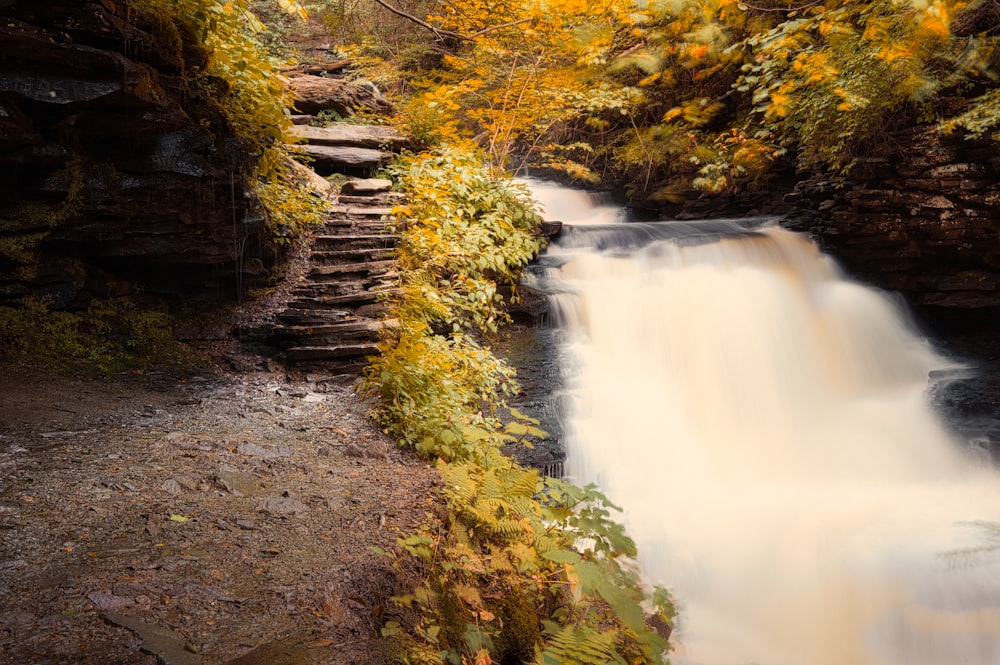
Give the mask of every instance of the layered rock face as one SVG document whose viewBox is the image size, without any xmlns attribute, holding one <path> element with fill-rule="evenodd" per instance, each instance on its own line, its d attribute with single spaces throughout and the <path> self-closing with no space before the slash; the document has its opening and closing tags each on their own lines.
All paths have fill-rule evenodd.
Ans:
<svg viewBox="0 0 1000 665">
<path fill-rule="evenodd" d="M 142 293 L 167 301 L 233 300 L 275 259 L 261 219 L 245 195 L 249 156 L 229 130 L 219 110 L 186 82 L 185 71 L 204 63 L 202 55 L 170 37 L 172 28 L 131 11 L 126 2 L 63 0 L 0 0 L 0 38 L 4 55 L 0 65 L 0 305 L 13 304 L 27 295 L 47 296 L 56 307 L 84 307 L 90 298 Z"/>
<path fill-rule="evenodd" d="M 995 143 L 967 140 L 959 135 L 942 135 L 931 125 L 894 130 L 874 151 L 878 156 L 857 164 L 846 181 L 836 181 L 825 175 L 783 173 L 774 180 L 769 190 L 730 196 L 693 196 L 682 204 L 664 206 L 655 212 L 661 218 L 691 219 L 754 215 L 781 215 L 785 226 L 808 233 L 851 274 L 874 286 L 900 292 L 912 305 L 959 310 L 985 310 L 1000 307 L 1000 154 Z"/>
<path fill-rule="evenodd" d="M 960 308 L 1000 307 L 1000 156 L 995 145 L 938 134 L 933 128 L 912 128 L 899 132 L 883 148 L 883 156 L 860 165 L 852 174 L 850 182 L 838 184 L 816 178 L 798 183 L 795 193 L 784 197 L 792 224 L 811 232 L 850 272 L 878 286 L 901 292 L 912 304 Z"/>
</svg>

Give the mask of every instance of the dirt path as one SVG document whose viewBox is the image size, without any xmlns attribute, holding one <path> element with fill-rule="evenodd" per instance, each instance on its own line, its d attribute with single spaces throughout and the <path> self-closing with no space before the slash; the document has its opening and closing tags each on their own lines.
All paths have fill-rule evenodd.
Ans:
<svg viewBox="0 0 1000 665">
<path fill-rule="evenodd" d="M 70 379 L 0 366 L 0 649 L 0 664 L 192 664 L 232 663 L 265 665 L 380 662 L 384 655 L 377 631 L 392 608 L 386 598 L 408 586 L 370 546 L 390 547 L 398 535 L 425 521 L 436 475 L 427 464 L 399 451 L 366 419 L 364 406 L 349 388 L 288 379 L 281 374 L 260 372 L 180 380 L 154 376 L 135 377 L 123 383 Z"/>
</svg>

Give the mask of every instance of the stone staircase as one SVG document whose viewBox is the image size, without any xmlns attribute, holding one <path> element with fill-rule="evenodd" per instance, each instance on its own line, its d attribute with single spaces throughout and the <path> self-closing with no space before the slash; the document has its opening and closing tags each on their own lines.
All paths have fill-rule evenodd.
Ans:
<svg viewBox="0 0 1000 665">
<path fill-rule="evenodd" d="M 387 306 L 383 299 L 398 290 L 398 270 L 395 252 L 398 242 L 393 226 L 392 206 L 401 201 L 402 195 L 390 191 L 391 181 L 363 178 L 348 181 L 335 196 L 323 226 L 312 237 L 306 272 L 298 284 L 289 291 L 289 299 L 277 317 L 267 342 L 280 350 L 279 358 L 291 370 L 316 371 L 353 378 L 368 364 L 368 357 L 378 353 L 377 343 L 383 330 L 396 322 L 385 318 Z M 337 125 L 332 128 L 304 128 L 301 137 L 307 141 L 304 151 L 335 146 L 337 150 L 378 150 L 372 147 L 372 135 L 376 136 L 383 150 L 405 146 L 405 140 L 397 134 L 389 140 L 387 128 Z M 328 151 L 323 171 L 355 174 L 357 165 L 349 153 L 340 168 Z M 383 162 L 392 155 L 379 149 L 381 156 L 376 161 Z"/>
<path fill-rule="evenodd" d="M 398 289 L 397 263 L 394 254 L 398 239 L 390 228 L 392 207 L 397 196 L 387 191 L 369 195 L 340 195 L 328 216 L 325 225 L 315 233 L 309 257 L 309 268 L 303 281 L 290 292 L 291 298 L 279 314 L 271 335 L 271 343 L 282 350 L 282 357 L 290 369 L 322 370 L 335 374 L 357 374 L 367 363 L 367 358 L 376 353 L 380 332 L 395 322 L 384 318 L 386 307 L 382 299 Z"/>
</svg>

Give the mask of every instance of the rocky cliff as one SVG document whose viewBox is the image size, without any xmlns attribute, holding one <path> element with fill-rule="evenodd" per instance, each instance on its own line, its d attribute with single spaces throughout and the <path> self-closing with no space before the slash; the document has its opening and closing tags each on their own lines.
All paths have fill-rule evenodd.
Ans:
<svg viewBox="0 0 1000 665">
<path fill-rule="evenodd" d="M 726 196 L 709 196 L 692 192 L 686 202 L 639 213 L 679 219 L 767 214 L 782 215 L 786 226 L 808 233 L 851 274 L 875 286 L 900 292 L 913 305 L 968 310 L 982 310 L 1000 307 L 1000 155 L 994 142 L 967 140 L 960 135 L 943 135 L 933 126 L 906 126 L 886 133 L 872 156 L 856 166 L 847 179 L 837 180 L 827 176 L 785 172 L 776 177 L 767 190 Z"/>
<path fill-rule="evenodd" d="M 962 308 L 1000 307 L 1000 157 L 995 144 L 942 135 L 933 128 L 916 126 L 894 133 L 881 147 L 881 155 L 858 166 L 848 182 L 836 183 L 819 177 L 802 181 L 785 200 L 792 225 L 811 232 L 850 272 L 881 287 L 899 291 L 913 304 Z"/>
<path fill-rule="evenodd" d="M 206 94 L 190 85 L 186 73 L 204 63 L 204 56 L 178 39 L 177 27 L 158 24 L 155 18 L 139 14 L 121 0 L 84 1 L 74 0 L 0 0 L 0 41 L 4 57 L 0 61 L 0 305 L 13 303 L 27 295 L 47 296 L 56 307 L 84 306 L 91 298 L 141 293 L 166 301 L 233 299 L 275 259 L 261 219 L 244 193 L 250 158 Z"/>
</svg>

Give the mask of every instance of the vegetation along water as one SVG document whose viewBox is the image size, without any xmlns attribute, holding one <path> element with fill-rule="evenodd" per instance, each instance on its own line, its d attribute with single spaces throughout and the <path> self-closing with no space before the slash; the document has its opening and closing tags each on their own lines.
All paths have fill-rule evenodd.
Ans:
<svg viewBox="0 0 1000 665">
<path fill-rule="evenodd" d="M 995 0 L 526 0 L 514 4 L 481 0 L 108 0 L 93 2 L 7 0 L 0 10 L 0 344 L 8 361 L 65 372 L 140 377 L 207 352 L 217 371 L 283 376 L 314 403 L 353 381 L 381 431 L 441 477 L 420 524 L 401 531 L 394 547 L 376 547 L 386 582 L 371 599 L 335 595 L 314 604 L 309 630 L 342 630 L 353 607 L 352 641 L 312 632 L 309 647 L 378 644 L 371 657 L 415 664 L 628 663 L 827 665 L 989 665 L 1000 661 L 1000 563 L 997 515 L 1000 383 L 995 336 L 1000 306 L 1000 8 Z M 523 388 L 495 346 L 512 318 L 553 326 L 565 408 L 560 414 L 565 476 L 518 464 L 511 452 L 548 437 L 538 418 L 515 407 Z M 195 630 L 166 593 L 123 604 L 142 617 L 108 617 L 110 592 L 70 593 L 81 622 L 97 633 L 97 613 L 115 625 Z M 16 440 L 4 454 L 4 497 L 32 504 L 19 455 L 31 451 Z M 5 616 L 0 655 L 34 649 L 15 628 L 41 619 L 23 611 Z M 613 192 L 617 204 L 567 208 L 565 185 Z M 30 557 L 11 554 L 0 569 L 3 589 L 15 589 Z M 216 475 L 168 488 L 179 493 L 231 488 Z M 920 319 L 959 336 L 928 341 L 910 319 L 911 306 Z M 330 663 L 363 647 L 332 655 L 297 645 L 291 658 Z M 973 354 L 949 353 L 971 331 L 990 341 Z M 363 372 L 335 362 L 372 353 Z M 267 506 L 311 509 L 290 494 Z M 362 139 L 357 124 L 393 125 Z M 210 653 L 206 660 L 234 663 L 241 653 Z M 26 519 L 10 526 L 18 538 L 33 527 Z M 291 334 L 313 342 L 289 347 Z"/>
</svg>

